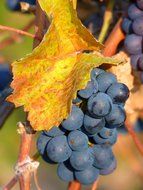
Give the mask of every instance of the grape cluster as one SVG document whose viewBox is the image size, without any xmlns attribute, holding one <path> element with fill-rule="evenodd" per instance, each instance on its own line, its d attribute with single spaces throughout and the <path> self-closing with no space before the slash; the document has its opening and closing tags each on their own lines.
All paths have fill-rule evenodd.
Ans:
<svg viewBox="0 0 143 190">
<path fill-rule="evenodd" d="M 4 90 L 10 83 L 12 79 L 12 74 L 10 70 L 9 64 L 3 63 L 1 63 L 0 66 L 0 92 Z"/>
<path fill-rule="evenodd" d="M 137 0 L 137 2 L 133 4 L 130 5 L 128 9 L 128 17 L 124 18 L 122 24 L 122 28 L 125 33 L 126 33 L 126 37 L 124 43 L 124 47 L 126 51 L 131 57 L 131 64 L 133 69 L 139 72 L 142 84 L 143 82 L 143 0 Z"/>
<path fill-rule="evenodd" d="M 28 3 L 32 5 L 35 5 L 36 4 L 36 0 L 6 0 L 6 4 L 9 9 L 13 11 L 21 10 L 20 9 L 20 2 L 24 2 Z"/>
<path fill-rule="evenodd" d="M 50 164 L 54 164 L 58 163 L 57 173 L 59 177 L 63 180 L 68 182 L 70 181 L 77 180 L 82 184 L 87 185 L 92 183 L 101 175 L 107 175 L 113 172 L 116 167 L 116 160 L 112 151 L 112 145 L 114 145 L 117 140 L 117 128 L 123 125 L 126 118 L 125 110 L 124 109 L 124 105 L 129 95 L 129 91 L 126 85 L 118 82 L 115 75 L 111 73 L 98 68 L 94 68 L 91 73 L 91 81 L 89 81 L 85 89 L 80 90 L 77 94 L 77 98 L 73 100 L 72 110 L 68 118 L 61 123 L 59 127 L 54 127 L 48 131 L 43 131 L 40 135 L 37 141 L 37 147 L 43 159 Z"/>
</svg>

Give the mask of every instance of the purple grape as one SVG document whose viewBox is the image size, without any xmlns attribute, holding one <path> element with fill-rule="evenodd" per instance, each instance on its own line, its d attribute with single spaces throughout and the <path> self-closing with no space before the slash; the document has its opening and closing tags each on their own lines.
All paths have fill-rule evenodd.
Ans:
<svg viewBox="0 0 143 190">
<path fill-rule="evenodd" d="M 111 128 L 118 127 L 124 124 L 126 117 L 125 111 L 124 108 L 123 108 L 120 106 L 116 104 L 113 104 L 112 111 L 111 110 L 110 114 L 107 115 L 105 119 L 106 119 L 107 124 L 109 124 L 109 126 L 105 126 Z"/>
<path fill-rule="evenodd" d="M 114 103 L 118 104 L 125 103 L 129 96 L 129 90 L 127 86 L 125 84 L 121 83 L 115 83 L 111 85 L 108 89 L 106 93 L 110 96 L 113 102 Z"/>
<path fill-rule="evenodd" d="M 93 118 L 87 115 L 85 115 L 84 120 L 84 127 L 86 131 L 90 134 L 94 135 L 94 134 L 99 132 L 105 125 L 105 120 L 103 119 L 99 119 Z"/>
<path fill-rule="evenodd" d="M 110 166 L 104 169 L 100 169 L 99 171 L 100 175 L 108 175 L 112 173 L 116 168 L 117 166 L 117 162 L 115 158 L 110 165 Z"/>
<path fill-rule="evenodd" d="M 124 44 L 125 50 L 128 52 L 126 53 L 133 54 L 141 54 L 142 52 L 142 37 L 135 34 L 129 34 L 131 35 L 127 35 L 125 39 Z"/>
<path fill-rule="evenodd" d="M 139 71 L 143 71 L 143 55 L 140 57 L 139 58 L 137 62 L 137 66 Z"/>
<path fill-rule="evenodd" d="M 43 155 L 47 146 L 48 143 L 51 139 L 52 138 L 47 136 L 42 132 L 39 136 L 37 142 L 37 148 L 40 154 Z"/>
<path fill-rule="evenodd" d="M 101 73 L 101 74 L 97 76 L 97 80 L 99 87 L 99 91 L 101 92 L 105 92 L 111 84 L 115 83 L 116 82 L 117 82 L 116 76 L 113 74 L 109 72 L 105 72 Z"/>
<path fill-rule="evenodd" d="M 61 124 L 63 128 L 69 131 L 75 130 L 80 128 L 82 126 L 83 122 L 84 115 L 81 109 L 78 107 L 74 105 L 73 104 L 71 112 L 67 119 L 62 122 Z"/>
<path fill-rule="evenodd" d="M 131 4 L 128 9 L 128 14 L 129 18 L 133 20 L 143 15 L 143 11 L 139 9 L 136 5 L 137 4 Z"/>
<path fill-rule="evenodd" d="M 143 54 L 139 54 L 135 55 L 131 55 L 131 63 L 132 67 L 134 70 L 138 70 L 137 62 L 140 57 L 143 56 Z"/>
<path fill-rule="evenodd" d="M 138 35 L 141 35 L 142 37 L 143 33 L 143 16 L 139 17 L 133 21 L 133 27 L 132 25 L 134 33 Z"/>
<path fill-rule="evenodd" d="M 105 71 L 99 68 L 95 68 L 91 71 L 90 78 L 91 76 L 91 80 L 96 80 L 96 77 L 100 74 L 105 72 Z"/>
<path fill-rule="evenodd" d="M 87 135 L 82 132 L 78 130 L 77 130 L 70 132 L 68 135 L 68 142 L 72 150 L 77 150 L 77 151 L 79 150 L 83 150 L 88 148 L 88 139 Z"/>
<path fill-rule="evenodd" d="M 122 28 L 125 33 L 128 34 L 132 32 L 132 21 L 130 19 L 126 18 L 124 18 L 122 24 Z"/>
<path fill-rule="evenodd" d="M 54 137 L 58 136 L 63 135 L 66 133 L 62 130 L 61 129 L 60 127 L 55 127 L 57 126 L 53 127 L 48 131 L 43 131 L 45 135 L 49 136 L 50 137 Z"/>
<path fill-rule="evenodd" d="M 57 173 L 60 179 L 64 181 L 69 182 L 74 180 L 74 175 L 73 168 L 66 162 L 62 163 L 61 162 L 58 166 L 57 171 Z"/>
<path fill-rule="evenodd" d="M 67 140 L 66 136 L 62 135 L 63 136 L 58 136 L 51 139 L 47 146 L 46 151 L 48 156 L 52 161 L 57 162 L 62 162 L 68 159 L 71 155 L 72 151 L 69 146 Z"/>
<path fill-rule="evenodd" d="M 111 146 L 115 144 L 117 140 L 117 131 L 114 132 L 116 133 L 111 134 L 113 135 L 109 137 L 105 139 L 106 138 L 102 138 L 99 134 L 97 134 L 92 137 L 94 142 L 97 144 L 102 145 L 110 145 Z"/>
<path fill-rule="evenodd" d="M 96 117 L 98 118 L 103 117 L 109 114 L 112 108 L 112 101 L 110 97 L 107 94 L 100 92 L 94 95 L 89 98 L 87 106 L 88 110 L 91 115 L 91 116 Z"/>
<path fill-rule="evenodd" d="M 98 84 L 96 80 L 92 81 L 90 81 L 88 82 L 86 87 L 84 87 L 86 88 L 79 91 L 78 92 L 79 97 L 86 99 L 88 99 L 93 93 L 97 93 L 98 91 Z"/>
<path fill-rule="evenodd" d="M 142 11 L 143 9 L 143 0 L 137 0 L 137 5 Z"/>
<path fill-rule="evenodd" d="M 100 145 L 94 145 L 91 149 L 90 147 L 90 152 L 94 159 L 94 161 L 93 165 L 98 168 L 100 169 L 104 169 L 109 167 L 114 159 L 115 159 L 111 148 L 110 146 Z"/>
<path fill-rule="evenodd" d="M 99 170 L 96 168 L 92 166 L 90 167 L 89 167 L 86 169 L 82 171 L 75 171 L 75 176 L 77 181 L 78 180 L 81 184 L 85 185 L 89 185 L 93 183 L 95 181 L 96 181 L 99 176 Z"/>
<path fill-rule="evenodd" d="M 73 168 L 77 170 L 84 170 L 92 166 L 93 162 L 93 158 L 90 153 L 88 148 L 87 150 L 77 151 L 73 151 L 71 156 L 70 158 L 70 162 Z"/>
</svg>

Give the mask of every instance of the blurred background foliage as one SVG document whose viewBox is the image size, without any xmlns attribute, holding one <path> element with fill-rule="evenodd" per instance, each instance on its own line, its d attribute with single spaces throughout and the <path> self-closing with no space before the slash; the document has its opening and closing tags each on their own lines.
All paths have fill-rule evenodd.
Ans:
<svg viewBox="0 0 143 190">
<path fill-rule="evenodd" d="M 125 135 L 119 135 L 118 141 L 114 147 L 115 154 L 118 162 L 118 166 L 116 170 L 113 174 L 106 176 L 100 177 L 97 190 L 143 190 L 143 160 L 140 154 L 136 148 L 130 136 L 127 134 Z M 17 121 L 24 121 L 25 115 L 22 108 L 15 110 L 10 116 L 5 123 L 2 129 L 0 129 L 0 186 L 6 184 L 11 178 L 14 174 L 14 168 L 18 155 L 18 151 L 20 142 L 20 138 L 17 132 Z M 56 166 L 50 165 L 45 164 L 40 158 L 40 166 L 38 170 L 38 179 L 40 186 L 42 190 L 59 190 L 66 189 L 67 184 L 61 181 L 56 175 Z M 5 0 L 0 0 L 0 24 L 17 28 L 21 29 L 29 22 L 35 17 L 29 14 L 22 14 L 18 12 L 12 12 L 7 9 L 5 4 Z M 28 37 L 22 37 L 19 41 L 9 46 L 0 51 L 0 56 L 3 56 L 5 58 L 5 62 L 11 63 L 13 61 L 22 57 L 28 53 L 32 51 L 32 39 Z M 0 32 L 0 42 L 4 39 L 11 35 L 9 32 Z M 82 8 L 78 14 L 88 15 L 84 9 Z M 35 190 L 36 188 L 33 182 L 31 189 Z M 19 189 L 18 185 L 12 189 L 18 190 Z M 32 34 L 34 31 L 34 27 L 30 31 Z M 32 155 L 35 152 L 35 148 L 33 148 Z M 35 147 L 35 140 L 33 143 L 33 147 Z M 82 188 L 88 190 L 89 187 Z M 142 135 L 140 135 L 140 139 L 142 140 Z M 85 17 L 84 15 L 80 17 Z"/>
</svg>

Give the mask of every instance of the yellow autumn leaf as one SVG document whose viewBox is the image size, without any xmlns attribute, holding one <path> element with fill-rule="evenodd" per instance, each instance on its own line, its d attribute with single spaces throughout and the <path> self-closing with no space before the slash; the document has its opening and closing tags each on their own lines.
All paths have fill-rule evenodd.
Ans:
<svg viewBox="0 0 143 190">
<path fill-rule="evenodd" d="M 51 24 L 49 29 L 41 43 L 38 47 L 34 49 L 32 53 L 20 60 L 13 63 L 13 72 L 14 78 L 11 86 L 14 90 L 12 95 L 7 99 L 14 103 L 16 107 L 20 106 L 24 106 L 24 111 L 29 112 L 28 119 L 35 130 L 47 130 L 54 126 L 58 126 L 62 120 L 66 118 L 70 112 L 72 99 L 75 98 L 77 90 L 84 88 L 90 77 L 90 72 L 93 67 L 96 67 L 104 63 L 116 64 L 120 62 L 118 59 L 103 57 L 101 54 L 96 52 L 92 53 L 83 53 L 84 50 L 89 50 L 100 51 L 103 46 L 98 42 L 96 40 L 81 23 L 77 16 L 76 12 L 73 7 L 72 1 L 68 0 L 58 0 L 39 0 L 41 7 L 51 19 Z"/>
</svg>

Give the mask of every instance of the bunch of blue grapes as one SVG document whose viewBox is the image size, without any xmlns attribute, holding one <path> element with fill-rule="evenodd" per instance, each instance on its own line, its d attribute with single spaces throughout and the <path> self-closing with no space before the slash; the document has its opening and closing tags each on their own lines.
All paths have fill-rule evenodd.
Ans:
<svg viewBox="0 0 143 190">
<path fill-rule="evenodd" d="M 143 82 L 143 0 L 137 0 L 136 3 L 131 4 L 128 9 L 128 15 L 127 17 L 123 19 L 122 26 L 123 31 L 126 33 L 126 37 L 124 42 L 124 46 L 127 53 L 130 55 L 131 59 L 131 64 L 133 69 L 139 72 L 140 77 L 142 84 Z"/>
<path fill-rule="evenodd" d="M 129 91 L 126 85 L 118 82 L 115 75 L 109 72 L 107 72 L 99 68 L 94 68 L 91 73 L 91 79 L 88 83 L 85 89 L 80 90 L 77 94 L 77 98 L 73 100 L 73 103 L 71 112 L 67 119 L 63 120 L 59 127 L 54 127 L 48 131 L 43 131 L 40 135 L 37 141 L 37 147 L 39 152 L 42 157 L 47 163 L 54 164 L 58 164 L 57 171 L 58 176 L 64 181 L 69 182 L 75 180 L 79 181 L 82 184 L 87 185 L 91 184 L 101 175 L 107 175 L 111 173 L 115 170 L 117 164 L 116 160 L 112 151 L 112 146 L 116 143 L 117 139 L 117 128 L 123 126 L 126 118 L 124 107 L 125 103 L 129 96 Z"/>
<path fill-rule="evenodd" d="M 20 2 L 25 2 L 30 4 L 31 5 L 35 5 L 36 4 L 36 0 L 6 0 L 6 4 L 9 9 L 13 11 L 16 11 L 20 10 Z"/>
</svg>

